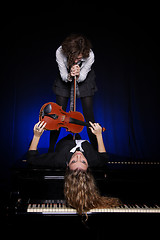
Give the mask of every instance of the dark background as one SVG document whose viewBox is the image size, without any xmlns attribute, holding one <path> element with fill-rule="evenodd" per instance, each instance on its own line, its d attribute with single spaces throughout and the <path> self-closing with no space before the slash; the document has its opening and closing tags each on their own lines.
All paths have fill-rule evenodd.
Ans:
<svg viewBox="0 0 160 240">
<path fill-rule="evenodd" d="M 51 101 L 55 102 L 55 96 L 52 90 L 52 86 L 57 74 L 57 64 L 55 60 L 55 51 L 67 35 L 74 32 L 80 32 L 87 36 L 92 42 L 95 55 L 95 60 L 94 67 L 96 74 L 96 79 L 98 90 L 94 99 L 94 109 L 96 121 L 106 128 L 106 132 L 103 134 L 106 147 L 108 152 L 118 157 L 126 157 L 131 161 L 159 161 L 159 87 L 158 83 L 159 79 L 159 14 L 156 6 L 139 8 L 138 6 L 122 8 L 98 8 L 95 4 L 95 8 L 83 6 L 72 14 L 65 8 L 56 7 L 52 12 L 44 12 L 22 13 L 15 14 L 7 12 L 1 19 L 1 42 L 0 46 L 1 60 L 1 70 L 0 74 L 1 78 L 1 115 L 0 130 L 1 136 L 0 140 L 1 154 L 0 166 L 1 182 L 1 186 L 5 185 L 8 180 L 10 173 L 10 169 L 15 162 L 24 157 L 33 134 L 33 126 L 38 120 L 39 110 L 44 103 Z M 46 152 L 49 142 L 49 132 L 45 132 L 39 144 L 39 148 Z M 87 138 L 86 129 L 82 130 L 82 138 Z M 77 110 L 82 111 L 80 99 L 78 101 Z M 66 134 L 66 130 L 62 130 L 60 138 Z"/>
</svg>

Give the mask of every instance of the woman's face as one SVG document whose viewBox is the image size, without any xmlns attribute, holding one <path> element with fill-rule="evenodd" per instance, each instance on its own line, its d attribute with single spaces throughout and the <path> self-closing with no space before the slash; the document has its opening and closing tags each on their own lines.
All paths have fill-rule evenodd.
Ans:
<svg viewBox="0 0 160 240">
<path fill-rule="evenodd" d="M 88 167 L 88 163 L 86 158 L 85 157 L 82 152 L 78 151 L 76 151 L 72 156 L 70 160 L 68 165 L 70 169 L 70 170 L 74 170 L 79 169 L 86 171 Z"/>
</svg>

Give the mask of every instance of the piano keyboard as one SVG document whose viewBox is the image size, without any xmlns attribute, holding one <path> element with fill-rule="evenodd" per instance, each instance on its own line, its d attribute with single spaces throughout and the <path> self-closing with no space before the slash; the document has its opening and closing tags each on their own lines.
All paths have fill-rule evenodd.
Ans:
<svg viewBox="0 0 160 240">
<path fill-rule="evenodd" d="M 30 203 L 28 204 L 27 213 L 48 214 L 61 215 L 76 215 L 77 213 L 75 209 L 66 206 L 65 201 L 61 200 L 45 200 L 44 202 Z M 151 206 L 144 204 L 124 204 L 119 207 L 114 208 L 96 209 L 92 209 L 86 213 L 88 214 L 109 213 L 160 213 L 160 205 L 155 204 Z"/>
</svg>

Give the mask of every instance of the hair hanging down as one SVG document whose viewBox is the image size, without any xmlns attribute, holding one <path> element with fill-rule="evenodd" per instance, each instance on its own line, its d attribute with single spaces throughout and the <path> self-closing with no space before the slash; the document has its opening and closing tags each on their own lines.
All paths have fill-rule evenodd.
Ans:
<svg viewBox="0 0 160 240">
<path fill-rule="evenodd" d="M 92 46 L 91 45 L 90 41 L 84 36 L 80 34 L 72 34 L 69 36 L 63 41 L 62 46 L 63 51 L 66 56 L 68 60 L 68 66 L 70 67 L 74 64 L 75 60 L 78 56 L 78 55 L 82 54 L 83 58 L 85 58 L 89 57 L 89 54 Z"/>
<path fill-rule="evenodd" d="M 72 207 L 76 209 L 79 215 L 81 215 L 85 213 L 91 209 L 98 208 L 102 208 L 115 207 L 120 205 L 120 201 L 116 198 L 106 197 L 101 196 L 96 186 L 94 178 L 90 172 L 86 171 L 78 170 L 79 169 L 72 171 L 71 170 L 67 170 L 65 177 L 64 189 L 64 193 L 67 203 Z"/>
</svg>

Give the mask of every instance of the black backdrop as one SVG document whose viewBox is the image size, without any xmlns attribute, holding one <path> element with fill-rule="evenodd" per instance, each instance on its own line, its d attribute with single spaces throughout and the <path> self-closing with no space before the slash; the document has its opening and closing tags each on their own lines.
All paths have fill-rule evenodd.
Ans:
<svg viewBox="0 0 160 240">
<path fill-rule="evenodd" d="M 34 125 L 38 120 L 39 110 L 44 103 L 51 101 L 55 101 L 55 96 L 52 91 L 52 85 L 57 73 L 57 65 L 55 59 L 55 51 L 67 35 L 73 32 L 79 32 L 85 34 L 92 42 L 95 55 L 95 62 L 94 67 L 96 74 L 96 78 L 98 89 L 94 99 L 94 109 L 96 121 L 101 123 L 107 130 L 104 134 L 104 140 L 108 152 L 117 156 L 123 157 L 127 157 L 131 160 L 152 161 L 159 161 L 159 87 L 158 83 L 159 77 L 159 59 L 158 16 L 156 10 L 148 8 L 135 10 L 130 8 L 123 10 L 111 8 L 106 8 L 104 11 L 94 12 L 90 9 L 90 13 L 80 11 L 81 14 L 72 15 L 63 13 L 55 15 L 59 9 L 56 9 L 52 12 L 40 12 L 32 14 L 6 14 L 1 19 L 1 115 L 0 131 L 1 135 L 0 141 L 1 151 L 1 178 L 4 182 L 8 175 L 10 167 L 19 159 L 23 158 L 32 137 L 32 130 Z M 45 132 L 40 142 L 39 147 L 45 151 L 47 149 L 49 141 L 49 133 Z M 80 100 L 78 100 L 77 110 L 82 111 Z M 82 132 L 82 138 L 87 138 L 86 129 Z M 60 138 L 66 134 L 65 129 L 61 133 Z"/>
</svg>

